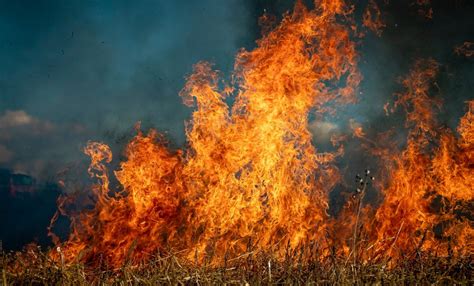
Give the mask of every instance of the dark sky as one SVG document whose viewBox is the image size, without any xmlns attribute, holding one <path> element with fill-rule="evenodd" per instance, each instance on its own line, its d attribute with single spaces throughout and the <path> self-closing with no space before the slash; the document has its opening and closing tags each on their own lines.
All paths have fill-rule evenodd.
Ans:
<svg viewBox="0 0 474 286">
<path fill-rule="evenodd" d="M 154 126 L 163 131 L 168 131 L 170 139 L 180 145 L 184 140 L 183 122 L 191 114 L 189 109 L 182 105 L 178 93 L 183 85 L 185 75 L 191 72 L 193 64 L 201 60 L 207 60 L 216 63 L 216 68 L 227 71 L 232 67 L 235 53 L 242 47 L 252 45 L 255 38 L 254 32 L 257 19 L 254 6 L 244 1 L 231 0 L 179 1 L 89 1 L 36 0 L 32 1 L 0 1 L 0 129 L 4 134 L 0 136 L 0 165 L 39 175 L 48 163 L 73 160 L 81 156 L 80 149 L 87 139 L 106 140 L 129 132 L 135 122 L 142 121 L 145 126 Z"/>
<path fill-rule="evenodd" d="M 130 135 L 135 122 L 142 121 L 144 127 L 157 127 L 177 146 L 184 144 L 184 121 L 189 118 L 191 110 L 182 104 L 178 94 L 183 85 L 185 76 L 191 72 L 193 64 L 201 60 L 211 61 L 228 76 L 233 64 L 235 54 L 242 46 L 250 50 L 259 36 L 257 20 L 264 10 L 279 15 L 291 7 L 293 1 L 247 0 L 156 1 L 88 0 L 20 0 L 16 1 L 0 0 L 0 166 L 39 177 L 50 176 L 71 162 L 86 159 L 81 150 L 87 140 L 102 140 L 111 144 L 124 135 Z M 397 88 L 396 79 L 407 72 L 410 64 L 418 57 L 435 57 L 443 66 L 442 92 L 446 99 L 445 122 L 454 126 L 463 112 L 463 102 L 473 95 L 473 61 L 453 54 L 453 47 L 465 41 L 474 41 L 473 1 L 433 1 L 434 20 L 425 19 L 409 1 L 393 1 L 387 6 L 380 1 L 387 27 L 380 38 L 370 33 L 361 43 L 361 69 L 365 78 L 361 86 L 360 103 L 349 108 L 351 116 L 369 128 L 383 129 L 383 105 Z M 347 118 L 342 116 L 327 120 L 330 128 L 343 128 Z"/>
</svg>

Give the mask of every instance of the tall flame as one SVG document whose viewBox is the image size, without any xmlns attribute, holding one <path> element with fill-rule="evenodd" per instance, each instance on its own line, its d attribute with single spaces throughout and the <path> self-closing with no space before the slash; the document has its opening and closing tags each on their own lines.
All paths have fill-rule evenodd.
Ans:
<svg viewBox="0 0 474 286">
<path fill-rule="evenodd" d="M 202 62 L 197 64 L 180 94 L 185 104 L 196 108 L 186 126 L 187 148 L 182 150 L 170 150 L 164 137 L 154 130 L 145 135 L 139 131 L 126 148 L 125 159 L 111 178 L 107 166 L 112 160 L 112 151 L 104 143 L 90 142 L 83 151 L 92 158 L 89 173 L 97 182 L 92 188 L 93 204 L 90 209 L 76 213 L 68 212 L 73 199 L 61 198 L 59 211 L 71 218 L 71 235 L 60 247 L 60 257 L 70 262 L 78 258 L 95 265 L 104 259 L 110 266 L 120 266 L 129 261 L 136 262 L 145 261 L 158 251 L 178 251 L 184 257 L 201 261 L 206 258 L 218 263 L 227 257 L 240 255 L 249 251 L 271 251 L 278 259 L 287 250 L 314 243 L 322 249 L 322 257 L 328 254 L 328 249 L 341 246 L 340 255 L 368 260 L 389 257 L 394 262 L 419 250 L 435 251 L 441 255 L 473 253 L 472 205 L 474 200 L 474 101 L 469 102 L 469 109 L 458 126 L 459 137 L 436 121 L 436 112 L 443 103 L 430 95 L 434 88 L 439 66 L 434 60 L 419 60 L 402 83 L 406 91 L 397 95 L 393 110 L 401 106 L 406 113 L 407 140 L 405 149 L 379 147 L 379 142 L 367 140 L 363 127 L 354 120 L 350 121 L 354 137 L 374 146 L 373 152 L 379 159 L 383 168 L 376 174 L 382 178 L 374 185 L 385 197 L 378 208 L 363 207 L 363 194 L 369 185 L 360 178 L 362 196 L 357 200 L 351 199 L 338 218 L 328 218 L 328 194 L 343 179 L 335 163 L 336 158 L 343 155 L 342 136 L 331 138 L 337 149 L 334 153 L 319 153 L 313 144 L 307 121 L 312 111 L 318 116 L 335 113 L 335 107 L 356 102 L 355 91 L 361 79 L 357 66 L 358 57 L 354 40 L 358 34 L 351 15 L 354 9 L 340 0 L 320 0 L 315 2 L 315 10 L 309 10 L 298 1 L 292 13 L 285 15 L 281 23 L 257 42 L 257 47 L 251 51 L 242 50 L 237 54 L 232 83 L 224 83 L 210 63 Z M 378 9 L 375 5 L 368 13 L 375 12 L 376 20 L 380 21 Z M 234 103 L 231 107 L 225 102 L 228 96 L 234 96 Z M 382 138 L 391 142 L 390 133 L 385 133 Z M 119 186 L 118 190 L 112 187 L 115 177 Z M 266 14 L 261 22 L 269 20 Z"/>
<path fill-rule="evenodd" d="M 123 190 L 112 196 L 105 164 L 110 162 L 112 155 L 108 147 L 100 143 L 90 143 L 84 150 L 92 159 L 90 174 L 99 181 L 93 190 L 98 199 L 93 209 L 73 219 L 73 232 L 63 247 L 63 253 L 68 260 L 80 254 L 87 261 L 95 261 L 100 253 L 111 265 L 117 266 L 129 259 L 136 261 L 145 259 L 158 250 L 167 248 L 184 249 L 184 256 L 192 257 L 206 255 L 218 258 L 245 252 L 249 245 L 254 249 L 273 249 L 278 255 L 287 247 L 296 247 L 308 241 L 324 242 L 320 233 L 325 227 L 327 195 L 339 178 L 338 170 L 332 163 L 336 155 L 331 153 L 318 153 L 311 143 L 311 135 L 308 129 L 308 115 L 312 110 L 321 113 L 333 110 L 332 105 L 355 102 L 354 91 L 361 78 L 356 66 L 357 60 L 355 44 L 351 39 L 351 9 L 342 2 L 325 0 L 316 2 L 316 10 L 309 11 L 300 1 L 296 5 L 293 13 L 285 16 L 280 25 L 257 42 L 257 48 L 252 51 L 241 51 L 236 59 L 233 87 L 220 87 L 219 75 L 208 62 L 197 63 L 181 94 L 186 105 L 197 106 L 187 127 L 188 150 L 169 151 L 161 137 L 153 130 L 147 136 L 139 133 L 127 147 L 125 160 L 115 174 Z M 230 110 L 224 99 L 231 93 L 235 93 L 235 102 Z"/>
<path fill-rule="evenodd" d="M 433 83 L 437 75 L 439 66 L 433 59 L 417 61 L 409 75 L 401 82 L 407 91 L 397 94 L 396 106 L 403 106 L 407 114 L 406 126 L 409 130 L 406 148 L 401 153 L 393 152 L 383 159 L 387 168 L 387 186 L 382 188 L 385 198 L 375 215 L 374 244 L 383 255 L 397 259 L 407 255 L 413 255 L 416 250 L 430 250 L 442 255 L 447 255 L 448 250 L 473 251 L 472 237 L 474 228 L 462 211 L 469 212 L 468 207 L 472 203 L 474 196 L 474 184 L 472 152 L 473 139 L 472 134 L 472 100 L 470 109 L 462 119 L 459 128 L 461 138 L 457 139 L 454 134 L 437 122 L 435 112 L 442 105 L 439 100 L 429 96 L 430 89 L 437 86 Z"/>
</svg>

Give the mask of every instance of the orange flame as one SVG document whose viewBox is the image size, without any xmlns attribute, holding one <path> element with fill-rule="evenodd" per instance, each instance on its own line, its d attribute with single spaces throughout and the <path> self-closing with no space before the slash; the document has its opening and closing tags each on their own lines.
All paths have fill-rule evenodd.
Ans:
<svg viewBox="0 0 474 286">
<path fill-rule="evenodd" d="M 363 15 L 363 25 L 369 29 L 373 32 L 378 36 L 381 36 L 383 30 L 386 26 L 384 22 L 382 21 L 381 12 L 375 0 L 369 0 L 369 1 Z"/>
<path fill-rule="evenodd" d="M 356 137 L 360 138 L 364 138 L 366 134 L 365 133 L 361 124 L 357 122 L 353 119 L 352 118 L 349 122 L 349 125 L 353 132 L 353 136 Z"/>
<path fill-rule="evenodd" d="M 181 93 L 185 104 L 197 108 L 187 126 L 188 150 L 172 153 L 156 132 L 152 130 L 147 136 L 139 133 L 127 147 L 126 158 L 115 175 L 123 191 L 110 195 L 109 180 L 105 164 L 110 162 L 112 155 L 108 147 L 100 143 L 91 143 L 84 149 L 92 161 L 89 173 L 99 181 L 92 191 L 98 198 L 93 210 L 83 213 L 73 220 L 73 231 L 62 250 L 66 260 L 71 260 L 82 252 L 83 260 L 95 262 L 99 254 L 111 265 L 118 266 L 128 260 L 139 261 L 147 258 L 158 250 L 167 248 L 184 249 L 184 256 L 201 258 L 203 254 L 219 259 L 225 256 L 244 253 L 250 245 L 256 250 L 272 248 L 277 255 L 289 246 L 293 248 L 310 241 L 324 242 L 321 233 L 325 227 L 327 195 L 339 178 L 338 169 L 331 164 L 337 154 L 318 153 L 311 143 L 311 135 L 308 129 L 308 115 L 311 110 L 321 113 L 333 110 L 332 104 L 355 102 L 354 91 L 361 78 L 356 66 L 357 58 L 355 43 L 351 40 L 350 17 L 352 10 L 341 1 L 324 0 L 316 3 L 317 9 L 310 11 L 299 1 L 296 5 L 293 13 L 285 16 L 280 25 L 257 42 L 257 48 L 252 51 L 242 51 L 237 55 L 234 78 L 237 85 L 235 103 L 230 111 L 224 99 L 233 90 L 229 88 L 219 89 L 219 74 L 207 63 L 198 63 Z"/>
<path fill-rule="evenodd" d="M 441 127 L 436 120 L 434 111 L 440 107 L 440 101 L 429 96 L 429 91 L 437 74 L 438 64 L 432 60 L 419 60 L 403 83 L 407 92 L 398 94 L 395 106 L 403 106 L 407 113 L 406 125 L 409 129 L 407 147 L 400 153 L 394 151 L 384 158 L 385 165 L 387 169 L 387 186 L 382 190 L 385 195 L 383 203 L 376 211 L 373 244 L 380 254 L 390 257 L 395 261 L 403 256 L 412 255 L 418 250 L 430 250 L 442 255 L 447 255 L 448 250 L 466 251 L 472 253 L 474 245 L 472 243 L 473 227 L 466 216 L 460 214 L 462 208 L 466 212 L 474 197 L 472 154 L 473 137 L 467 134 L 472 132 L 472 107 L 463 118 L 460 125 L 461 138 L 457 139 L 450 131 Z M 451 239 L 446 239 L 449 234 Z"/>
<path fill-rule="evenodd" d="M 70 197 L 59 200 L 59 213 L 53 217 L 52 224 L 60 213 L 71 218 L 71 233 L 67 241 L 62 244 L 58 255 L 68 263 L 78 258 L 97 266 L 102 260 L 116 268 L 128 262 L 137 263 L 147 260 L 158 251 L 178 251 L 182 257 L 199 261 L 207 259 L 217 263 L 228 257 L 241 255 L 253 251 L 270 251 L 279 259 L 288 248 L 294 249 L 314 242 L 321 247 L 321 258 L 325 257 L 331 247 L 339 247 L 337 254 L 367 260 L 389 258 L 394 264 L 404 255 L 411 255 L 419 250 L 435 251 L 441 255 L 473 253 L 472 207 L 474 184 L 474 101 L 469 102 L 469 109 L 459 124 L 457 136 L 437 122 L 436 112 L 441 106 L 441 101 L 431 96 L 439 68 L 435 60 L 418 60 L 402 84 L 406 91 L 397 95 L 392 111 L 401 106 L 406 113 L 407 142 L 404 150 L 398 151 L 389 131 L 375 141 L 368 140 L 362 126 L 354 121 L 350 122 L 354 137 L 366 146 L 373 146 L 373 153 L 381 162 L 380 180 L 374 185 L 385 197 L 377 210 L 362 204 L 371 174 L 357 180 L 359 196 L 353 196 L 337 219 L 327 217 L 328 194 L 343 179 L 334 162 L 344 151 L 342 143 L 348 136 L 341 134 L 331 137 L 336 152 L 319 153 L 313 145 L 308 123 L 310 111 L 320 116 L 334 113 L 337 106 L 355 102 L 355 91 L 361 79 L 357 66 L 356 37 L 352 14 L 353 9 L 342 1 L 318 0 L 311 12 L 299 1 L 291 14 L 286 14 L 281 23 L 272 30 L 265 30 L 254 51 L 240 51 L 236 58 L 232 84 L 226 85 L 209 63 L 203 62 L 197 64 L 180 94 L 185 104 L 197 107 L 186 127 L 187 149 L 171 151 L 165 139 L 154 130 L 145 135 L 139 131 L 126 148 L 125 159 L 114 174 L 120 188 L 115 191 L 107 166 L 112 160 L 112 151 L 104 143 L 90 142 L 83 151 L 92 158 L 89 173 L 97 182 L 91 189 L 95 201 L 90 209 L 72 214 L 67 210 L 74 202 Z M 227 96 L 235 96 L 235 103 L 230 108 L 225 101 Z M 382 148 L 380 142 L 391 144 L 390 148 Z M 56 243 L 61 242 L 51 233 Z"/>
</svg>

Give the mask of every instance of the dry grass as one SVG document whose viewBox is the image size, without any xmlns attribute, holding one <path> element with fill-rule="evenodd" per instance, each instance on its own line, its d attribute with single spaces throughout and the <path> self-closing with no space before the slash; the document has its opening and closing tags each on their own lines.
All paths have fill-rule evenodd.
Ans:
<svg viewBox="0 0 474 286">
<path fill-rule="evenodd" d="M 126 264 L 121 269 L 108 269 L 106 265 L 93 268 L 80 263 L 67 266 L 55 263 L 48 258 L 44 251 L 31 248 L 22 252 L 14 253 L 2 253 L 1 261 L 2 275 L 1 281 L 3 285 L 101 285 L 105 284 L 124 285 L 150 285 L 167 284 L 171 285 L 192 284 L 236 284 L 240 285 L 287 284 L 360 285 L 364 284 L 393 285 L 397 284 L 402 285 L 411 284 L 432 285 L 473 285 L 474 257 L 445 258 L 435 257 L 420 253 L 413 260 L 407 261 L 392 269 L 388 269 L 383 263 L 366 264 L 347 262 L 347 259 L 338 259 L 333 257 L 324 262 L 312 261 L 302 263 L 300 255 L 295 252 L 288 256 L 282 261 L 277 261 L 269 254 L 259 254 L 249 253 L 238 258 L 227 260 L 222 267 L 213 267 L 206 263 L 199 265 L 195 263 L 179 259 L 173 255 L 159 255 L 152 259 L 148 263 L 137 266 Z"/>
</svg>

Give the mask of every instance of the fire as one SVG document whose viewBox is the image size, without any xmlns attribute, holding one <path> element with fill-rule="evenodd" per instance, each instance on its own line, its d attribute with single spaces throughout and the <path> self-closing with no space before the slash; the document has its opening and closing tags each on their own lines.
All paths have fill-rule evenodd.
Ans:
<svg viewBox="0 0 474 286">
<path fill-rule="evenodd" d="M 470 58 L 474 56 L 474 44 L 473 42 L 469 42 L 465 41 L 462 45 L 457 46 L 454 48 L 454 52 L 458 55 L 463 55 L 468 58 Z"/>
<path fill-rule="evenodd" d="M 126 158 L 115 175 L 123 190 L 112 196 L 106 165 L 113 158 L 110 149 L 102 143 L 89 143 L 84 152 L 91 157 L 90 175 L 98 180 L 92 191 L 98 197 L 94 208 L 73 219 L 73 232 L 63 247 L 66 260 L 72 260 L 80 254 L 85 261 L 96 261 L 100 254 L 112 265 L 119 266 L 126 260 L 141 261 L 159 250 L 170 248 L 184 250 L 184 256 L 191 258 L 206 255 L 221 259 L 225 256 L 244 253 L 250 246 L 255 250 L 272 249 L 278 254 L 288 247 L 294 248 L 310 241 L 325 243 L 321 234 L 325 226 L 328 193 L 339 179 L 338 169 L 332 163 L 336 154 L 318 153 L 311 143 L 311 135 L 308 129 L 308 115 L 312 110 L 321 114 L 333 110 L 332 105 L 355 102 L 354 91 L 361 78 L 357 68 L 357 56 L 355 44 L 351 39 L 350 18 L 351 9 L 341 1 L 318 1 L 316 10 L 310 11 L 301 3 L 297 3 L 292 14 L 286 15 L 280 25 L 257 42 L 257 48 L 252 51 L 241 51 L 236 58 L 234 79 L 235 91 L 229 87 L 220 89 L 219 74 L 207 63 L 198 63 L 181 94 L 186 105 L 197 106 L 187 127 L 188 150 L 169 151 L 163 139 L 153 130 L 147 136 L 139 133 L 126 148 Z M 235 94 L 235 103 L 231 108 L 224 102 L 229 93 Z"/>
<path fill-rule="evenodd" d="M 70 217 L 72 232 L 63 244 L 52 234 L 61 252 L 51 254 L 71 263 L 77 259 L 96 265 L 104 261 L 113 267 L 145 261 L 160 251 L 178 252 L 183 257 L 199 262 L 205 259 L 220 263 L 228 257 L 243 255 L 252 251 L 271 251 L 278 259 L 288 250 L 315 243 L 323 250 L 320 255 L 323 259 L 335 245 L 341 246 L 340 255 L 368 260 L 389 257 L 396 261 L 401 255 L 419 250 L 464 253 L 473 252 L 473 224 L 463 213 L 472 213 L 474 178 L 472 174 L 474 154 L 474 101 L 469 102 L 469 110 L 461 120 L 458 130 L 460 137 L 438 124 L 435 111 L 441 107 L 441 101 L 430 96 L 440 66 L 433 60 L 419 60 L 402 83 L 407 92 L 397 94 L 393 110 L 402 106 L 407 115 L 408 138 L 405 149 L 384 148 L 366 138 L 365 130 L 358 122 L 350 121 L 354 137 L 374 146 L 374 153 L 384 167 L 376 176 L 382 178 L 374 185 L 385 197 L 377 210 L 362 205 L 364 192 L 370 187 L 368 170 L 365 178 L 359 178 L 361 196 L 350 199 L 339 218 L 329 218 L 326 212 L 328 208 L 328 193 L 343 181 L 335 160 L 343 154 L 343 141 L 349 136 L 339 135 L 331 139 L 337 151 L 321 153 L 313 146 L 308 124 L 309 113 L 314 112 L 318 116 L 335 113 L 337 106 L 356 102 L 355 92 L 362 77 L 357 67 L 358 56 L 354 40 L 358 35 L 352 17 L 353 8 L 342 1 L 322 0 L 315 2 L 315 10 L 309 10 L 300 2 L 273 30 L 265 32 L 254 50 L 238 52 L 232 82 L 226 84 L 208 62 L 197 63 L 180 95 L 186 105 L 196 108 L 186 126 L 187 149 L 171 150 L 164 137 L 154 130 L 144 135 L 137 126 L 138 133 L 126 147 L 125 159 L 111 177 L 108 165 L 112 160 L 112 151 L 104 143 L 90 142 L 83 151 L 91 158 L 89 173 L 96 182 L 92 189 L 93 201 L 89 209 L 74 213 L 68 210 L 75 200 L 69 196 L 60 200 L 59 212 Z M 225 102 L 228 95 L 236 98 L 231 107 Z M 116 178 L 118 189 L 111 186 Z M 386 133 L 383 141 L 392 139 Z"/>
<path fill-rule="evenodd" d="M 353 136 L 356 137 L 360 138 L 364 138 L 366 135 L 361 124 L 357 122 L 353 119 L 352 118 L 349 122 L 349 125 L 352 130 Z"/>
<path fill-rule="evenodd" d="M 372 31 L 378 36 L 381 36 L 383 30 L 386 26 L 384 22 L 382 21 L 381 12 L 375 0 L 369 0 L 368 4 L 364 12 L 363 17 L 363 25 Z"/>
<path fill-rule="evenodd" d="M 406 126 L 409 130 L 406 148 L 400 153 L 391 151 L 383 160 L 386 167 L 386 186 L 381 188 L 386 197 L 375 213 L 372 243 L 379 255 L 391 257 L 395 261 L 403 255 L 414 255 L 418 250 L 433 251 L 442 255 L 448 255 L 448 251 L 465 251 L 472 254 L 474 229 L 468 218 L 469 209 L 474 197 L 474 184 L 472 152 L 473 139 L 472 134 L 472 100 L 469 110 L 461 120 L 459 128 L 460 138 L 456 138 L 452 132 L 442 127 L 436 120 L 435 111 L 440 108 L 441 102 L 437 99 L 429 96 L 430 88 L 437 87 L 434 83 L 439 67 L 435 60 L 418 60 L 409 75 L 402 82 L 407 92 L 397 94 L 396 106 L 402 106 L 407 113 Z"/>
<path fill-rule="evenodd" d="M 410 4 L 414 6 L 419 9 L 417 11 L 419 15 L 427 19 L 433 19 L 433 9 L 431 6 L 431 0 L 416 0 L 414 1 Z"/>
</svg>

